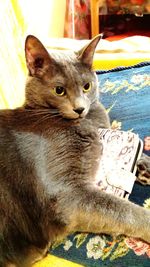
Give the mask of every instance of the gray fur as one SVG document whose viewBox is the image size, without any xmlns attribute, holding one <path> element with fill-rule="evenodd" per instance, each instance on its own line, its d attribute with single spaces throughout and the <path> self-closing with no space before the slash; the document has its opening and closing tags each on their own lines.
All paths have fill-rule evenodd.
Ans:
<svg viewBox="0 0 150 267">
<path fill-rule="evenodd" d="M 37 38 L 29 36 L 26 41 L 26 58 L 29 71 L 29 77 L 26 87 L 26 99 L 23 107 L 13 110 L 5 110 L 0 112 L 0 196 L 0 267 L 8 267 L 12 266 L 27 267 L 44 256 L 49 246 L 55 241 L 75 231 L 99 233 L 122 234 L 140 238 L 150 243 L 150 212 L 147 210 L 125 200 L 120 199 L 99 190 L 95 183 L 95 177 L 102 151 L 102 147 L 99 141 L 98 127 L 108 128 L 110 126 L 107 114 L 103 106 L 98 102 L 98 84 L 96 76 L 92 69 L 92 61 L 95 48 L 101 36 L 97 36 L 85 47 L 79 53 L 67 56 L 62 53 L 61 62 L 55 54 L 49 54 Z M 63 86 L 66 91 L 64 96 L 54 95 L 54 86 Z M 88 93 L 83 92 L 84 84 L 91 82 L 91 89 Z M 76 113 L 75 108 L 85 107 L 81 114 Z"/>
</svg>

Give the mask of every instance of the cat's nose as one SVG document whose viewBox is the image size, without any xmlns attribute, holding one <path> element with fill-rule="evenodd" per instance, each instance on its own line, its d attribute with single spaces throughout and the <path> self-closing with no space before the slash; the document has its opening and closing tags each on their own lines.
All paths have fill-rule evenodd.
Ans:
<svg viewBox="0 0 150 267">
<path fill-rule="evenodd" d="M 80 115 L 81 113 L 82 115 L 82 111 L 83 112 L 85 108 L 81 107 L 79 108 L 73 109 L 74 111 Z"/>
</svg>

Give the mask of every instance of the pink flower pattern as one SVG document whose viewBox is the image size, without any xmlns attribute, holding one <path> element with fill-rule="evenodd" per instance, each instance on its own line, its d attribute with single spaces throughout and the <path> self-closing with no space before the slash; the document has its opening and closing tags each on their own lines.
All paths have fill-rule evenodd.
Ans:
<svg viewBox="0 0 150 267">
<path fill-rule="evenodd" d="M 139 239 L 130 238 L 126 238 L 125 241 L 126 245 L 131 249 L 132 249 L 137 256 L 140 256 L 146 254 L 150 259 L 150 244 L 146 243 Z"/>
<path fill-rule="evenodd" d="M 150 150 L 150 136 L 148 136 L 144 138 L 144 148 L 147 152 L 148 151 Z"/>
</svg>

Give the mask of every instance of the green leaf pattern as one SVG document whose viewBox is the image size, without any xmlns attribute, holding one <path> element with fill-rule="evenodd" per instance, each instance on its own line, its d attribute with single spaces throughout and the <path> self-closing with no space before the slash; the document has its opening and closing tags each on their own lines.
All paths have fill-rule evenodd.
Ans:
<svg viewBox="0 0 150 267">
<path fill-rule="evenodd" d="M 78 248 L 85 242 L 88 235 L 89 234 L 81 233 L 76 235 L 75 234 L 74 240 L 76 240 L 76 248 Z"/>
</svg>

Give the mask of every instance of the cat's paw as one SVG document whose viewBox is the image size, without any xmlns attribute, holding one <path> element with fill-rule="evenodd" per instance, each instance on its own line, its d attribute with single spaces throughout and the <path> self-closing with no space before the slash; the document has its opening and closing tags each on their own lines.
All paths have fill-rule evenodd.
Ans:
<svg viewBox="0 0 150 267">
<path fill-rule="evenodd" d="M 143 155 L 139 161 L 137 163 L 137 181 L 144 185 L 150 185 L 150 157 L 145 155 Z"/>
</svg>

